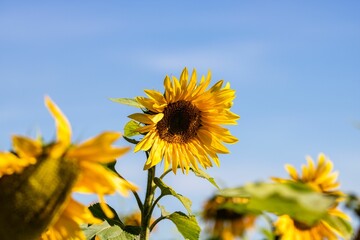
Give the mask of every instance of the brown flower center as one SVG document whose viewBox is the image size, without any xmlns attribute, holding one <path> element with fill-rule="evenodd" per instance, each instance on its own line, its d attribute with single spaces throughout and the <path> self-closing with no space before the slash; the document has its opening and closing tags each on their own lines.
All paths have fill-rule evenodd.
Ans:
<svg viewBox="0 0 360 240">
<path fill-rule="evenodd" d="M 171 143 L 186 143 L 195 136 L 197 131 L 201 125 L 201 113 L 199 109 L 190 102 L 182 100 L 170 104 L 165 108 L 163 112 L 164 116 L 161 121 L 157 122 L 157 130 L 161 139 Z"/>
<path fill-rule="evenodd" d="M 298 229 L 304 231 L 311 229 L 311 226 L 308 225 L 304 223 L 298 221 L 294 221 L 294 226 Z"/>
</svg>

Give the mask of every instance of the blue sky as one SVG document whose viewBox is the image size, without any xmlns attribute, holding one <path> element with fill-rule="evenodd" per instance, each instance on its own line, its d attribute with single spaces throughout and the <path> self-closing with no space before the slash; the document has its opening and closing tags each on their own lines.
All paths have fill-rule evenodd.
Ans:
<svg viewBox="0 0 360 240">
<path fill-rule="evenodd" d="M 0 82 L 1 86 L 0 109 L 0 149 L 7 150 L 11 145 L 10 138 L 11 134 L 22 134 L 34 136 L 39 129 L 48 141 L 54 137 L 54 124 L 43 104 L 43 95 L 48 95 L 60 106 L 72 124 L 74 141 L 84 140 L 105 130 L 122 131 L 128 115 L 138 110 L 110 102 L 109 97 L 131 97 L 144 95 L 143 89 L 163 90 L 163 80 L 166 74 L 178 76 L 185 66 L 191 69 L 196 68 L 199 74 L 206 74 L 208 70 L 212 71 L 213 83 L 221 79 L 227 80 L 238 93 L 232 110 L 241 116 L 238 125 L 230 128 L 233 134 L 241 140 L 238 144 L 228 146 L 232 154 L 220 156 L 221 167 L 208 170 L 222 186 L 234 186 L 257 180 L 265 180 L 272 176 L 286 176 L 283 164 L 290 163 L 300 167 L 305 161 L 305 156 L 310 155 L 315 159 L 320 151 L 329 156 L 339 172 L 343 190 L 360 193 L 360 127 L 360 81 L 360 3 L 356 1 L 228 1 L 224 2 L 212 1 L 137 1 L 64 1 L 60 2 L 28 1 L 0 1 Z M 209 184 L 192 176 L 179 175 L 167 177 L 167 182 L 179 192 L 193 199 L 195 211 L 199 209 L 205 199 L 216 190 Z M 144 155 L 131 153 L 119 160 L 118 168 L 121 173 L 143 188 L 145 179 L 145 172 L 140 174 L 144 160 Z M 126 211 L 134 209 L 130 199 L 116 198 L 113 203 Z M 129 145 L 122 139 L 117 145 Z M 90 197 L 82 200 L 86 202 L 95 200 Z M 168 199 L 168 204 L 180 207 Z"/>
</svg>

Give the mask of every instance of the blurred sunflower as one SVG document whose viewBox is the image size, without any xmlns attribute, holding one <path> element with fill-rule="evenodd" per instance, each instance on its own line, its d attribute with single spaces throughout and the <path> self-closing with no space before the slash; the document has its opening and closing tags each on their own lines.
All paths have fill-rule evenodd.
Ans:
<svg viewBox="0 0 360 240">
<path fill-rule="evenodd" d="M 67 119 L 56 105 L 46 96 L 45 103 L 56 122 L 57 134 L 57 141 L 44 145 L 40 139 L 35 140 L 20 136 L 13 136 L 13 152 L 6 152 L 0 153 L 0 210 L 1 214 L 0 221 L 0 239 L 36 239 L 40 237 L 44 239 L 86 239 L 78 224 L 85 223 L 94 223 L 99 222 L 86 207 L 71 198 L 71 192 L 92 193 L 99 195 L 100 204 L 107 215 L 112 218 L 112 213 L 105 203 L 104 195 L 119 192 L 126 196 L 128 190 L 136 190 L 135 186 L 118 177 L 115 173 L 105 168 L 104 164 L 111 162 L 128 151 L 130 148 L 119 148 L 111 146 L 114 141 L 121 136 L 117 132 L 105 132 L 79 145 L 71 144 L 71 128 Z"/>
<path fill-rule="evenodd" d="M 124 219 L 124 223 L 125 225 L 136 226 L 141 226 L 141 213 L 140 211 L 136 211 L 136 212 L 131 213 L 125 216 Z M 150 220 L 150 225 L 155 221 L 154 217 L 153 219 L 152 217 Z"/>
<path fill-rule="evenodd" d="M 274 178 L 272 179 L 278 182 L 283 182 L 292 181 L 304 183 L 312 187 L 315 191 L 338 197 L 339 201 L 344 194 L 338 189 L 340 184 L 337 180 L 338 172 L 332 172 L 333 166 L 332 162 L 322 153 L 318 155 L 318 159 L 316 167 L 311 157 L 307 157 L 307 165 L 302 165 L 302 175 L 298 174 L 295 168 L 291 165 L 286 165 L 285 167 L 290 176 L 291 179 Z M 337 235 L 342 235 L 324 221 L 321 220 L 313 226 L 309 226 L 293 219 L 287 215 L 281 215 L 278 219 L 274 224 L 275 224 L 276 231 L 282 240 L 321 240 L 325 239 L 330 240 L 334 240 L 338 239 Z M 328 215 L 337 216 L 345 220 L 349 220 L 349 217 L 337 208 L 336 204 L 328 209 Z"/>
<path fill-rule="evenodd" d="M 236 143 L 238 139 L 231 135 L 229 130 L 219 125 L 234 124 L 240 117 L 230 111 L 235 95 L 235 91 L 231 89 L 228 82 L 223 88 L 223 80 L 219 81 L 209 89 L 206 88 L 210 85 L 211 73 L 209 72 L 206 78 L 203 75 L 199 84 L 197 84 L 196 70 L 193 70 L 190 79 L 186 67 L 182 73 L 179 81 L 176 77 L 172 77 L 172 82 L 167 75 L 164 80 L 165 92 L 163 94 L 155 90 L 145 90 L 147 97 L 137 97 L 135 100 L 147 109 L 144 113 L 135 113 L 128 117 L 144 124 L 144 126 L 136 130 L 145 135 L 141 141 L 135 146 L 135 152 L 141 150 L 150 152 L 149 156 L 145 164 L 145 170 L 154 166 L 164 159 L 164 167 L 166 171 L 171 164 L 174 174 L 178 167 L 187 172 L 191 166 L 198 170 L 198 162 L 203 168 L 212 167 L 211 159 L 219 166 L 218 153 L 229 153 L 228 149 L 221 143 Z"/>
<path fill-rule="evenodd" d="M 226 240 L 231 240 L 237 237 L 243 237 L 247 230 L 251 229 L 255 225 L 256 215 L 247 212 L 241 213 L 236 212 L 230 209 L 224 208 L 224 204 L 228 203 L 235 204 L 246 204 L 249 200 L 246 198 L 232 198 L 228 197 L 214 196 L 205 203 L 202 216 L 203 218 L 209 225 L 208 232 L 210 232 L 211 236 L 217 239 Z"/>
</svg>

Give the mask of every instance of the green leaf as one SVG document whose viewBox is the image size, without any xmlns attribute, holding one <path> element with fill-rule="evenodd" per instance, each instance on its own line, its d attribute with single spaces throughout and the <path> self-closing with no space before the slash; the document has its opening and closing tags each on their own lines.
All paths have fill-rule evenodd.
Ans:
<svg viewBox="0 0 360 240">
<path fill-rule="evenodd" d="M 105 221 L 100 224 L 94 224 L 89 226 L 83 225 L 80 226 L 81 230 L 84 232 L 86 239 L 91 239 L 96 236 L 99 232 L 103 231 L 103 230 L 108 228 L 111 227 L 108 222 Z"/>
<path fill-rule="evenodd" d="M 192 203 L 191 200 L 185 197 L 180 194 L 176 193 L 172 188 L 168 186 L 159 178 L 155 177 L 154 179 L 154 183 L 161 189 L 161 195 L 165 196 L 167 195 L 171 195 L 177 198 L 183 205 L 189 214 L 193 213 L 192 212 L 191 207 Z"/>
<path fill-rule="evenodd" d="M 110 98 L 111 101 L 122 104 L 127 105 L 134 107 L 140 108 L 144 108 L 144 106 L 139 103 L 134 99 L 130 98 Z"/>
<path fill-rule="evenodd" d="M 214 178 L 209 175 L 205 172 L 200 169 L 197 170 L 193 168 L 190 168 L 191 172 L 192 170 L 196 176 L 203 178 L 207 180 L 218 189 L 220 189 L 218 185 L 216 183 Z"/>
<path fill-rule="evenodd" d="M 106 221 L 102 222 L 104 223 L 98 224 L 94 224 L 88 227 L 81 227 L 85 235 L 86 239 L 90 240 L 91 239 L 96 236 L 97 236 L 102 240 L 132 240 L 137 239 L 137 236 L 129 233 L 123 230 L 118 226 L 112 226 Z"/>
<path fill-rule="evenodd" d="M 175 212 L 165 217 L 168 219 L 172 221 L 176 226 L 178 230 L 182 235 L 185 239 L 192 240 L 198 240 L 200 236 L 200 230 L 201 230 L 194 215 L 189 216 L 181 212 Z"/>
<path fill-rule="evenodd" d="M 176 226 L 178 230 L 182 235 L 185 239 L 192 240 L 198 240 L 200 235 L 201 230 L 194 215 L 187 215 L 184 213 L 179 211 L 172 213 L 167 212 L 164 206 L 158 205 L 161 210 L 161 215 L 167 219 L 171 220 Z"/>
<path fill-rule="evenodd" d="M 346 220 L 338 216 L 327 214 L 322 220 L 326 222 L 332 228 L 337 232 L 345 239 L 350 239 L 350 238 L 352 235 L 353 230 L 351 224 Z"/>
<path fill-rule="evenodd" d="M 113 213 L 114 214 L 114 218 L 108 218 L 103 211 L 99 203 L 95 203 L 88 207 L 91 212 L 93 215 L 93 216 L 102 220 L 105 220 L 112 226 L 116 225 L 122 227 L 123 229 L 124 225 L 118 216 L 116 212 L 112 207 L 108 205 L 108 206 Z"/>
<path fill-rule="evenodd" d="M 311 226 L 327 214 L 327 210 L 335 201 L 334 197 L 324 195 L 315 191 L 305 184 L 288 182 L 290 183 L 251 183 L 239 188 L 225 189 L 220 191 L 219 195 L 227 197 L 231 197 L 250 198 L 247 206 L 250 210 L 265 211 L 271 212 L 278 215 L 288 215 L 294 219 Z"/>
<path fill-rule="evenodd" d="M 138 145 L 139 141 L 134 139 L 129 138 L 125 136 L 122 137 L 128 142 L 136 145 L 137 143 Z"/>
<path fill-rule="evenodd" d="M 130 137 L 135 136 L 140 134 L 140 132 L 136 131 L 137 129 L 141 127 L 140 123 L 133 120 L 131 120 L 125 125 L 124 130 L 124 136 L 129 138 Z"/>
<path fill-rule="evenodd" d="M 265 237 L 266 240 L 275 240 L 276 238 L 275 234 L 274 232 L 270 230 L 265 228 L 261 228 L 260 231 Z"/>
</svg>

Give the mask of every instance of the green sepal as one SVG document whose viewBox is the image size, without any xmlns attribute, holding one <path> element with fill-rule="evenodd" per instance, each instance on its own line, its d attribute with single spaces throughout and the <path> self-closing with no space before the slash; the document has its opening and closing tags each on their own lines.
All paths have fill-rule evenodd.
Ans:
<svg viewBox="0 0 360 240">
<path fill-rule="evenodd" d="M 191 200 L 186 197 L 182 196 L 182 195 L 175 192 L 172 188 L 168 186 L 159 178 L 155 177 L 154 179 L 154 183 L 160 188 L 162 196 L 171 195 L 177 198 L 183 205 L 189 214 L 192 214 L 191 206 L 192 204 Z"/>
<path fill-rule="evenodd" d="M 128 142 L 136 145 L 137 144 L 141 141 L 139 141 L 131 138 L 129 138 L 125 136 L 122 137 Z"/>
<path fill-rule="evenodd" d="M 271 212 L 277 215 L 283 215 L 285 214 L 296 220 L 311 226 L 315 224 L 326 215 L 327 211 L 335 202 L 335 197 L 325 195 L 315 191 L 305 184 L 288 182 L 289 183 L 265 183 L 262 182 L 258 183 L 251 183 L 244 186 L 236 188 L 224 189 L 219 192 L 219 195 L 226 197 L 230 197 L 249 198 L 249 202 L 245 206 L 250 210 L 264 211 Z"/>
<path fill-rule="evenodd" d="M 218 189 L 220 189 L 216 182 L 215 183 L 215 179 L 205 172 L 200 169 L 196 169 L 192 168 L 189 169 L 194 172 L 194 174 L 198 177 L 203 178 L 207 180 Z"/>
<path fill-rule="evenodd" d="M 136 99 L 130 98 L 110 98 L 111 101 L 122 104 L 134 107 L 140 108 L 144 108 L 144 106 L 136 101 Z"/>
<path fill-rule="evenodd" d="M 185 213 L 178 211 L 171 213 L 171 214 L 167 212 L 163 206 L 160 206 L 161 212 L 163 217 L 170 220 L 174 223 L 177 228 L 179 232 L 184 238 L 184 239 L 193 240 L 198 240 L 200 236 L 200 232 L 201 230 L 194 215 L 186 215 Z"/>
<path fill-rule="evenodd" d="M 142 134 L 136 130 L 141 127 L 141 124 L 139 122 L 132 120 L 130 120 L 124 127 L 124 137 L 128 137 L 126 138 L 132 137 L 138 135 Z"/>
</svg>

